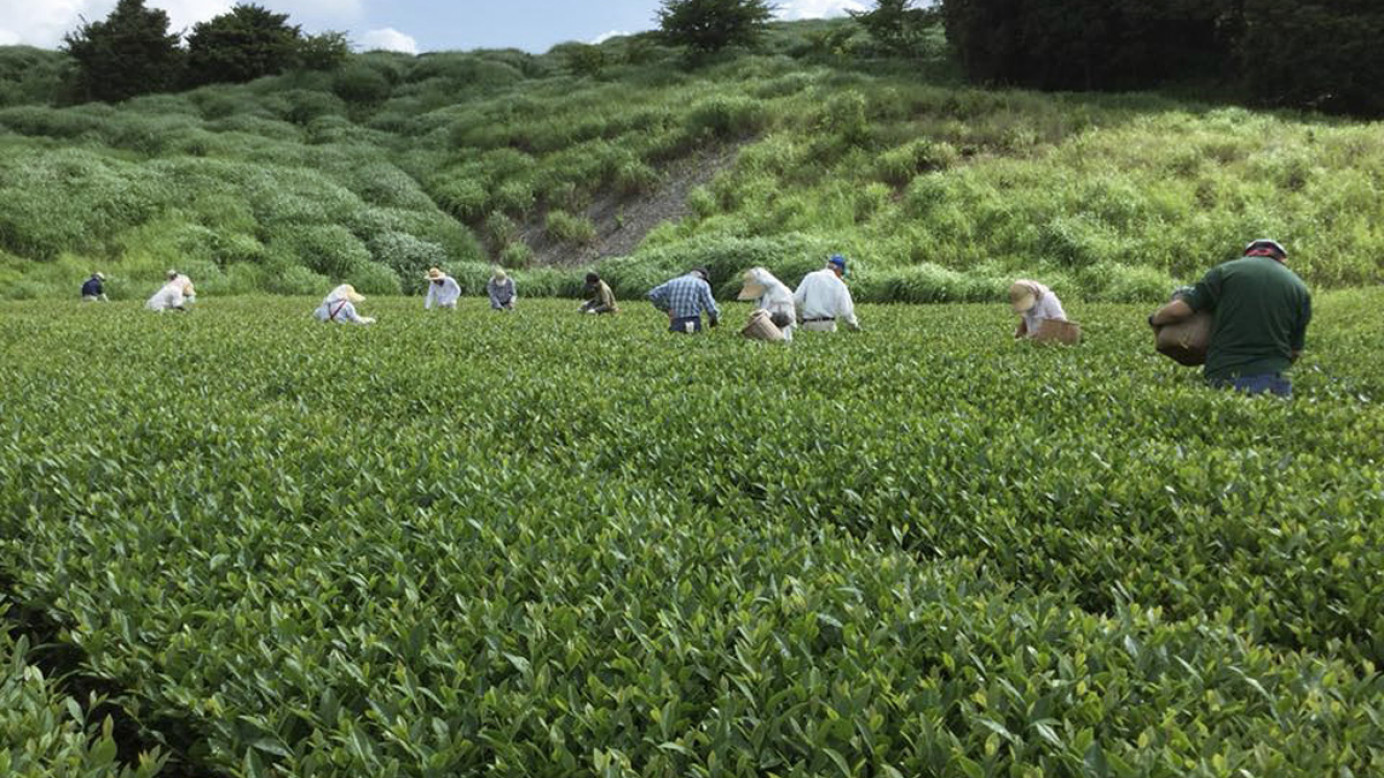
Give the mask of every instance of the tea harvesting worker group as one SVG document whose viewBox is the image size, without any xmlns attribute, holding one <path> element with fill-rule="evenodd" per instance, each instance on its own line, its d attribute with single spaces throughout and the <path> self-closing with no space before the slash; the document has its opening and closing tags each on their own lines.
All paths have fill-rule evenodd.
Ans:
<svg viewBox="0 0 1384 778">
<path fill-rule="evenodd" d="M 1208 384 L 1254 394 L 1292 395 L 1291 382 L 1286 373 L 1304 350 L 1306 331 L 1312 317 L 1311 294 L 1302 280 L 1287 266 L 1288 252 L 1273 239 L 1258 239 L 1246 246 L 1242 257 L 1220 264 L 1147 319 L 1155 331 L 1179 327 L 1198 316 L 1210 321 L 1205 342 L 1192 348 L 1194 362 L 1175 357 L 1187 364 L 1200 364 L 1204 354 L 1204 376 Z M 751 323 L 743 332 L 749 337 L 783 341 L 792 340 L 794 329 L 835 333 L 839 323 L 854 331 L 860 330 L 850 290 L 843 279 L 847 271 L 846 257 L 832 254 L 823 268 L 807 274 L 793 293 L 767 269 L 758 266 L 744 272 L 738 300 L 755 302 Z M 668 330 L 682 335 L 702 332 L 704 314 L 707 327 L 717 327 L 722 316 L 711 289 L 709 271 L 700 267 L 654 287 L 647 295 L 654 307 L 668 315 Z M 1014 338 L 1041 339 L 1051 321 L 1070 325 L 1060 300 L 1050 287 L 1031 279 L 1016 279 L 1009 288 L 1010 311 L 1021 317 Z M 350 284 L 341 284 L 327 296 L 313 313 L 320 321 L 369 325 L 374 319 L 360 316 L 354 306 L 365 299 Z M 184 310 L 195 300 L 195 290 L 188 276 L 169 269 L 164 285 L 145 303 L 153 311 Z M 428 271 L 424 309 L 455 309 L 462 290 L 457 281 L 435 266 Z M 611 287 L 594 271 L 585 275 L 585 301 L 578 310 L 587 315 L 619 312 Z M 494 310 L 512 311 L 518 296 L 514 279 L 497 266 L 485 287 Z M 97 271 L 80 288 L 83 302 L 105 301 L 104 276 Z"/>
</svg>

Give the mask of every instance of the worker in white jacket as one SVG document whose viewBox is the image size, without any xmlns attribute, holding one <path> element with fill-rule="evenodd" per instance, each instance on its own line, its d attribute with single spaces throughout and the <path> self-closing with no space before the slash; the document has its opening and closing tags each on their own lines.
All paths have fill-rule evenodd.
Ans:
<svg viewBox="0 0 1384 778">
<path fill-rule="evenodd" d="M 1015 339 L 1034 337 L 1038 332 L 1043 320 L 1051 319 L 1065 322 L 1067 318 L 1059 298 L 1046 286 L 1033 280 L 1021 279 L 1012 283 L 1009 294 L 1012 312 L 1022 317 L 1014 335 Z"/>
<path fill-rule="evenodd" d="M 189 278 L 171 269 L 166 273 L 166 282 L 146 303 L 146 308 L 161 313 L 168 310 L 186 311 L 186 306 L 195 301 L 195 290 Z"/>
<path fill-rule="evenodd" d="M 804 331 L 836 332 L 838 319 L 854 332 L 861 329 L 854 311 L 853 301 L 849 290 L 842 278 L 846 271 L 846 259 L 838 254 L 831 257 L 824 269 L 806 274 L 793 296 Z"/>
<path fill-rule="evenodd" d="M 758 310 L 765 310 L 770 316 L 772 323 L 784 334 L 784 340 L 792 341 L 792 331 L 796 324 L 796 308 L 793 292 L 766 269 L 762 267 L 755 267 L 745 272 L 743 278 L 743 287 L 737 298 L 742 301 L 754 301 Z"/>
<path fill-rule="evenodd" d="M 332 322 L 344 324 L 369 325 L 375 322 L 375 318 L 359 316 L 354 304 L 365 301 L 365 297 L 357 292 L 351 284 L 343 284 L 332 290 L 314 312 L 314 317 L 323 322 Z"/>
<path fill-rule="evenodd" d="M 431 310 L 435 304 L 439 309 L 455 310 L 462 290 L 456 280 L 444 273 L 438 267 L 433 267 L 428 271 L 427 276 L 429 286 L 425 302 L 425 310 Z"/>
</svg>

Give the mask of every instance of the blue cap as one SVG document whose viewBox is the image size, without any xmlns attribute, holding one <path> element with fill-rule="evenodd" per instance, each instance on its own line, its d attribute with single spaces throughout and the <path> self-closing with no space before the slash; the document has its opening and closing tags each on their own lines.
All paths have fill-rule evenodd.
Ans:
<svg viewBox="0 0 1384 778">
<path fill-rule="evenodd" d="M 835 265 L 841 269 L 843 273 L 846 271 L 846 261 L 845 257 L 839 254 L 835 254 L 828 260 L 828 264 Z"/>
</svg>

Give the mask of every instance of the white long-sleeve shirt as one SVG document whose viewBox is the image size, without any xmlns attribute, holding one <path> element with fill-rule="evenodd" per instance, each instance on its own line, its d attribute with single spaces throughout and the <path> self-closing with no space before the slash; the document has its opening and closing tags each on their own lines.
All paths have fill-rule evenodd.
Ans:
<svg viewBox="0 0 1384 778">
<path fill-rule="evenodd" d="M 157 312 L 184 307 L 188 303 L 193 301 L 194 297 L 188 293 L 192 288 L 190 279 L 184 275 L 178 275 L 163 286 L 146 302 L 146 308 Z"/>
<path fill-rule="evenodd" d="M 771 316 L 780 315 L 786 317 L 789 323 L 781 328 L 786 340 L 792 340 L 792 332 L 796 324 L 796 305 L 793 293 L 788 287 L 767 271 L 760 268 L 756 268 L 749 271 L 754 281 L 764 287 L 764 292 L 755 302 L 758 309 L 766 310 Z"/>
<path fill-rule="evenodd" d="M 323 322 L 333 322 L 345 324 L 367 325 L 373 323 L 374 319 L 360 316 L 351 302 L 344 298 L 328 298 L 322 302 L 313 314 L 317 319 Z"/>
<path fill-rule="evenodd" d="M 803 322 L 811 322 L 815 320 L 842 320 L 852 329 L 859 329 L 859 324 L 854 311 L 853 302 L 848 287 L 829 267 L 806 275 L 794 294 L 794 301 Z"/>
<path fill-rule="evenodd" d="M 461 295 L 461 289 L 458 283 L 451 276 L 444 276 L 441 284 L 429 281 L 427 294 L 425 302 L 425 309 L 431 309 L 435 304 L 439 307 L 454 307 Z"/>
<path fill-rule="evenodd" d="M 1035 290 L 1036 303 L 1029 311 L 1022 313 L 1026 335 L 1030 337 L 1037 333 L 1042 321 L 1048 319 L 1054 319 L 1060 321 L 1066 321 L 1066 315 L 1059 299 L 1049 288 L 1042 284 L 1035 282 L 1023 282 Z"/>
</svg>

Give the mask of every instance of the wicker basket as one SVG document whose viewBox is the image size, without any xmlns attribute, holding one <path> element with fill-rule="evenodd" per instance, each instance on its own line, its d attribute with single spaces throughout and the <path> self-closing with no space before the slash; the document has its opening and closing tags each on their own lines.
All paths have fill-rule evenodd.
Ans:
<svg viewBox="0 0 1384 778">
<path fill-rule="evenodd" d="M 776 342 L 782 342 L 786 340 L 784 333 L 772 322 L 770 314 L 765 310 L 761 309 L 753 312 L 746 326 L 740 333 L 746 338 Z"/>
<path fill-rule="evenodd" d="M 1041 343 L 1058 343 L 1064 345 L 1075 345 L 1081 341 L 1081 330 L 1079 325 L 1074 322 L 1051 319 L 1046 319 L 1041 321 L 1037 330 L 1032 337 L 1033 341 Z"/>
<path fill-rule="evenodd" d="M 1189 318 L 1177 323 L 1162 326 L 1156 330 L 1156 348 L 1158 352 L 1185 366 L 1198 366 L 1204 364 L 1210 343 L 1213 318 L 1209 312 L 1201 311 Z"/>
</svg>

